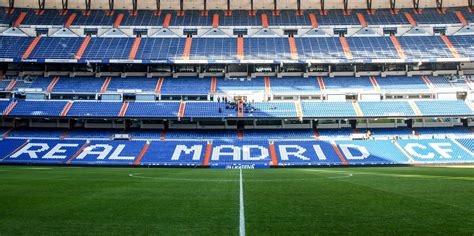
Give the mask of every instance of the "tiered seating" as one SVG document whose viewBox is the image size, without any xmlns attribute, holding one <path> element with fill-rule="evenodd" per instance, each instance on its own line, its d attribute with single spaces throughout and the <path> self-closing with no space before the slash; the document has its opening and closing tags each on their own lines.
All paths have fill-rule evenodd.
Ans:
<svg viewBox="0 0 474 236">
<path fill-rule="evenodd" d="M 172 60 L 176 59 L 181 60 L 185 45 L 186 38 L 142 38 L 140 46 L 137 51 L 135 59 L 140 60 Z M 131 47 L 130 43 L 130 47 L 127 52 L 126 57 L 127 58 Z M 133 43 L 133 38 L 131 42 Z"/>
<path fill-rule="evenodd" d="M 162 137 L 163 130 L 158 129 L 148 130 L 144 130 L 139 129 L 135 130 L 132 130 L 128 131 L 128 133 L 132 138 L 133 139 L 161 139 Z"/>
<path fill-rule="evenodd" d="M 168 95 L 206 95 L 210 92 L 211 84 L 211 78 L 196 78 L 194 77 L 190 78 L 186 77 L 184 78 L 165 78 L 162 85 L 161 90 L 161 94 Z"/>
<path fill-rule="evenodd" d="M 334 77 L 332 78 L 328 77 L 324 77 L 323 79 L 326 91 L 327 90 L 339 90 L 343 91 L 345 90 L 349 90 L 352 92 L 356 90 L 369 91 L 374 90 L 374 87 L 368 77 L 362 77 L 358 78 L 354 77 Z"/>
<path fill-rule="evenodd" d="M 44 58 L 53 59 L 74 59 L 76 53 L 80 47 L 82 42 L 79 38 L 71 37 L 42 37 L 38 44 L 37 44 L 35 48 L 30 55 L 29 58 L 34 59 L 46 59 Z"/>
<path fill-rule="evenodd" d="M 92 37 L 81 59 L 90 60 L 116 59 L 128 59 L 130 51 L 134 42 L 134 38 L 98 38 Z M 82 42 L 81 38 L 77 38 L 78 41 Z M 139 54 L 137 52 L 137 60 Z"/>
<path fill-rule="evenodd" d="M 453 58 L 454 56 L 446 45 L 440 37 L 434 36 L 406 36 L 397 38 L 407 58 L 412 59 L 424 59 L 447 58 Z"/>
<path fill-rule="evenodd" d="M 389 37 L 347 37 L 346 39 L 349 45 L 354 59 L 358 59 L 365 60 L 369 58 L 372 59 L 399 59 L 399 55 Z"/>
<path fill-rule="evenodd" d="M 192 60 L 236 60 L 237 52 L 237 38 L 193 38 L 192 45 L 190 52 L 189 59 Z"/>
<path fill-rule="evenodd" d="M 455 82 L 451 82 L 447 77 L 441 76 L 429 76 L 428 78 L 432 85 L 436 88 L 446 89 L 455 88 L 460 89 L 464 88 L 467 89 L 468 87 L 468 85 L 463 80 L 459 80 Z"/>
<path fill-rule="evenodd" d="M 339 128 L 335 129 L 319 129 L 317 130 L 320 136 L 323 137 L 349 137 L 352 133 L 353 135 L 353 130 L 349 128 Z"/>
<path fill-rule="evenodd" d="M 291 56 L 289 43 L 287 38 L 283 37 L 277 38 L 244 38 L 244 45 L 245 59 L 248 60 L 290 60 Z"/>
<path fill-rule="evenodd" d="M 156 78 L 151 78 L 151 79 L 140 77 L 129 77 L 125 78 L 117 77 L 112 77 L 112 78 L 107 88 L 107 91 L 112 92 L 112 91 L 127 90 L 139 90 L 143 92 L 149 92 L 154 93 L 157 85 L 158 79 Z M 100 91 L 100 89 L 102 85 L 98 87 Z"/>
<path fill-rule="evenodd" d="M 281 118 L 288 117 L 297 117 L 296 106 L 295 108 L 295 103 L 291 102 L 269 102 L 265 103 L 252 103 L 251 106 L 256 109 L 252 112 L 244 114 L 249 117 L 283 117 Z"/>
<path fill-rule="evenodd" d="M 342 161 L 338 156 L 330 143 L 325 141 L 275 141 L 274 144 L 277 151 L 277 156 L 278 164 L 282 166 L 308 166 L 329 165 L 333 166 L 342 165 Z M 321 153 L 317 153 L 316 150 L 321 150 Z"/>
<path fill-rule="evenodd" d="M 78 101 L 73 104 L 67 115 L 70 117 L 118 117 L 119 114 L 122 107 L 122 102 L 103 102 L 91 101 L 93 102 Z"/>
<path fill-rule="evenodd" d="M 58 129 L 38 128 L 33 128 L 27 127 L 29 128 L 24 127 L 26 128 L 16 128 L 9 134 L 9 138 L 13 137 L 17 138 L 21 137 L 22 138 L 54 138 L 58 139 L 59 138 L 64 134 L 64 130 Z"/>
<path fill-rule="evenodd" d="M 59 27 L 64 25 L 68 19 L 68 18 L 70 14 L 64 15 L 64 16 L 60 14 L 60 10 L 45 10 L 43 14 L 41 15 L 36 14 L 34 9 L 21 9 L 21 13 L 22 12 L 26 12 L 28 13 L 24 19 L 22 23 L 22 25 L 27 25 L 48 26 L 54 26 Z"/>
<path fill-rule="evenodd" d="M 73 129 L 69 131 L 68 132 L 67 138 L 76 139 L 93 139 L 91 138 L 98 139 L 109 139 L 114 135 L 123 133 L 123 131 L 116 129 Z"/>
<path fill-rule="evenodd" d="M 347 25 L 360 25 L 357 15 L 353 12 L 349 15 L 344 15 L 342 10 L 331 10 L 327 11 L 327 16 L 321 16 L 319 11 L 318 10 L 314 11 L 310 11 L 316 14 L 318 19 L 318 23 L 322 25 L 334 25 L 338 26 Z"/>
<path fill-rule="evenodd" d="M 417 101 L 415 102 L 422 114 L 426 116 L 464 116 L 473 115 L 474 113 L 468 105 L 463 101 L 442 101 L 438 100 L 434 103 L 433 101 Z"/>
<path fill-rule="evenodd" d="M 244 77 L 245 78 L 230 78 L 232 79 L 217 78 L 216 83 L 216 92 L 219 93 L 226 93 L 239 91 L 252 92 L 263 92 L 265 88 L 265 84 L 264 79 L 260 77 L 256 78 L 248 79 Z"/>
<path fill-rule="evenodd" d="M 423 80 L 420 76 L 416 76 L 412 77 L 391 77 L 387 78 L 377 77 L 377 81 L 379 85 L 382 90 L 387 92 L 402 91 L 406 92 L 411 91 L 429 91 L 429 87 L 428 86 Z"/>
<path fill-rule="evenodd" d="M 218 149 L 214 148 L 209 163 L 210 167 L 222 167 L 220 168 L 236 165 L 249 165 L 268 166 L 271 161 L 271 157 L 270 157 L 268 152 L 269 144 L 267 140 L 259 140 L 245 141 L 228 139 L 226 140 L 213 140 L 213 147 L 221 147 Z M 246 144 L 249 147 L 250 144 L 254 148 L 249 148 L 245 148 Z M 261 149 L 265 148 L 266 152 Z"/>
<path fill-rule="evenodd" d="M 34 38 L 30 37 L 19 37 L 5 36 L 1 36 L 0 39 L 0 48 L 3 50 L 0 50 L 0 58 L 21 58 L 23 54 L 27 49 Z"/>
<path fill-rule="evenodd" d="M 187 102 L 184 114 L 184 117 L 206 118 L 225 117 L 236 117 L 238 112 L 234 109 L 226 109 L 226 104 L 222 102 L 219 103 L 215 102 Z M 221 110 L 221 113 L 219 113 L 219 106 Z"/>
<path fill-rule="evenodd" d="M 53 79 L 53 77 L 36 77 L 38 78 L 34 78 L 31 83 L 24 83 L 25 86 L 19 85 L 23 88 L 25 88 L 32 89 L 41 91 L 45 92 Z"/>
<path fill-rule="evenodd" d="M 176 166 L 192 166 L 201 165 L 205 154 L 205 150 L 207 143 L 206 141 L 153 141 L 150 145 L 147 152 L 146 152 L 141 160 L 140 159 L 139 165 L 145 165 Z M 177 149 L 182 151 L 177 156 L 173 156 L 173 155 Z M 186 149 L 184 148 L 193 150 L 192 151 L 186 152 L 182 149 Z M 182 145 L 180 149 L 177 148 L 178 145 Z"/>
<path fill-rule="evenodd" d="M 471 35 L 462 35 L 460 36 L 448 36 L 448 38 L 456 50 L 461 56 L 470 57 L 474 57 L 474 37 Z M 469 15 L 473 15 L 472 13 Z"/>
<path fill-rule="evenodd" d="M 377 137 L 378 136 L 388 136 L 392 137 L 397 136 L 409 136 L 413 134 L 412 130 L 406 127 L 400 127 L 398 128 L 370 128 L 360 129 L 358 130 L 365 132 L 370 130 L 371 136 Z"/>
<path fill-rule="evenodd" d="M 341 141 L 337 142 L 339 148 L 342 154 L 349 164 L 353 165 L 388 164 L 408 164 L 409 159 L 405 156 L 391 143 L 393 141 L 383 140 L 372 140 L 368 141 L 364 140 L 354 140 L 352 141 Z M 366 149 L 364 150 L 359 147 L 363 147 Z M 367 153 L 364 153 L 365 150 Z"/>
<path fill-rule="evenodd" d="M 416 115 L 415 113 L 407 101 L 388 101 L 386 102 L 359 102 L 359 105 L 364 116 L 365 117 L 406 117 L 404 116 L 412 117 Z"/>
<path fill-rule="evenodd" d="M 291 77 L 279 78 L 274 77 L 270 78 L 271 84 L 271 91 L 276 94 L 297 94 L 301 95 L 310 94 L 314 94 L 320 92 L 320 88 L 315 78 L 307 78 Z"/>
<path fill-rule="evenodd" d="M 166 132 L 166 139 L 191 139 L 195 140 L 206 139 L 237 139 L 237 131 L 235 130 L 216 130 L 208 129 L 202 130 L 196 129 L 192 130 L 180 129 L 171 129 Z"/>
<path fill-rule="evenodd" d="M 416 128 L 416 130 L 419 135 L 468 135 L 472 134 L 471 130 L 468 129 L 464 127 L 458 126 L 454 127 L 422 127 Z"/>
<path fill-rule="evenodd" d="M 91 10 L 89 16 L 83 16 L 82 12 L 80 11 L 75 11 L 78 15 L 72 25 L 77 26 L 112 26 L 116 18 L 116 14 L 115 16 L 107 16 L 103 10 Z"/>
<path fill-rule="evenodd" d="M 302 111 L 305 117 L 356 117 L 357 115 L 351 102 L 301 102 Z"/>
<path fill-rule="evenodd" d="M 313 139 L 316 137 L 315 136 L 314 132 L 310 129 L 290 129 L 268 130 L 252 129 L 250 130 L 245 130 L 244 133 L 244 138 L 245 140 L 252 139 Z"/>
<path fill-rule="evenodd" d="M 131 16 L 129 11 L 119 12 L 120 13 L 124 14 L 124 16 L 121 23 L 121 26 L 129 27 L 130 26 L 157 26 L 162 25 L 165 15 L 166 17 L 166 12 L 165 14 L 164 10 L 160 16 L 156 16 L 154 15 L 154 11 L 146 10 L 138 10 L 136 16 Z"/>
<path fill-rule="evenodd" d="M 470 139 L 466 138 L 467 139 L 456 139 L 456 141 L 457 141 L 465 147 L 470 151 L 474 153 L 474 139 Z"/>
<path fill-rule="evenodd" d="M 139 156 L 145 145 L 145 141 L 91 141 L 88 145 L 86 150 L 90 149 L 95 150 L 102 150 L 104 149 L 102 145 L 106 145 L 114 150 L 122 146 L 123 148 L 119 154 L 121 156 L 114 156 L 113 152 L 109 152 L 104 155 L 79 155 L 71 161 L 72 164 L 91 165 L 132 165 L 137 157 Z"/>
<path fill-rule="evenodd" d="M 151 117 L 149 118 L 156 117 L 172 117 L 174 118 L 178 116 L 180 104 L 179 102 L 162 102 L 158 103 L 156 102 L 131 102 L 128 104 L 128 108 L 125 114 L 125 117 Z"/>
<path fill-rule="evenodd" d="M 472 162 L 474 157 L 470 154 L 466 152 L 461 148 L 448 139 L 432 139 L 430 140 L 418 140 L 414 141 L 410 140 L 401 140 L 397 141 L 408 153 L 415 162 L 420 163 L 451 163 L 468 162 Z M 447 151 L 441 152 L 436 151 L 438 148 Z M 418 145 L 415 147 L 411 147 L 409 146 L 414 143 Z"/>
<path fill-rule="evenodd" d="M 8 100 L 0 100 L 0 115 L 3 114 L 3 113 L 8 106 L 9 106 L 11 102 Z"/>
<path fill-rule="evenodd" d="M 18 101 L 18 102 L 11 112 L 8 114 L 11 116 L 26 116 L 47 117 L 58 117 L 67 103 L 66 101 Z"/>
<path fill-rule="evenodd" d="M 429 9 L 423 9 L 422 14 L 412 14 L 412 16 L 417 23 L 418 24 L 459 24 L 459 20 L 456 16 L 452 11 L 450 11 L 446 14 L 441 14 L 435 9 L 431 9 L 427 8 Z"/>
<path fill-rule="evenodd" d="M 410 24 L 402 11 L 398 14 L 391 14 L 391 11 L 387 9 L 376 9 L 376 14 L 370 15 L 365 11 L 362 12 L 366 21 L 368 25 L 406 25 Z"/>
<path fill-rule="evenodd" d="M 100 92 L 106 78 L 86 77 L 61 77 L 58 81 L 54 87 L 52 92 L 61 93 L 83 93 L 85 92 L 96 93 Z"/>
<path fill-rule="evenodd" d="M 318 59 L 344 59 L 346 58 L 341 44 L 338 37 L 297 37 L 295 38 L 299 59 L 303 60 Z M 289 52 L 289 48 L 287 51 Z"/>
</svg>

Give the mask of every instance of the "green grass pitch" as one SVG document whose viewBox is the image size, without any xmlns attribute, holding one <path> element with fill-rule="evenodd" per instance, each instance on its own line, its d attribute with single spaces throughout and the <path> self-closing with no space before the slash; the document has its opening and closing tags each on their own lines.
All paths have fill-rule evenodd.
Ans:
<svg viewBox="0 0 474 236">
<path fill-rule="evenodd" d="M 240 219 L 240 170 L 115 168 L 0 166 L 0 235 L 105 234 L 136 235 L 156 234 L 163 235 L 239 235 Z M 340 168 L 243 170 L 244 223 L 246 235 L 316 235 L 320 234 L 391 235 L 422 234 L 433 235 L 474 235 L 474 169 L 469 167 L 459 168 L 431 167 L 376 167 L 372 168 Z"/>
</svg>

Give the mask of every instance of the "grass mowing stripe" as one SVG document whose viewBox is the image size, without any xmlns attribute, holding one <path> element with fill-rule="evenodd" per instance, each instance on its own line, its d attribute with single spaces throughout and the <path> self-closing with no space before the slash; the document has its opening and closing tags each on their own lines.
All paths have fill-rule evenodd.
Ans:
<svg viewBox="0 0 474 236">
<path fill-rule="evenodd" d="M 244 201 L 243 184 L 243 178 L 242 169 L 240 169 L 240 236 L 245 236 L 245 222 L 244 205 Z"/>
</svg>

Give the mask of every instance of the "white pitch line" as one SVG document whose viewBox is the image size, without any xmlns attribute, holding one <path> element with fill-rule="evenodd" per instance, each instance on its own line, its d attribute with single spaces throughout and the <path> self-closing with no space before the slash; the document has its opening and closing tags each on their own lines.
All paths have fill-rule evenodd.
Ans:
<svg viewBox="0 0 474 236">
<path fill-rule="evenodd" d="M 245 236 L 245 222 L 244 205 L 244 201 L 243 184 L 243 178 L 242 169 L 240 169 L 240 236 Z"/>
</svg>

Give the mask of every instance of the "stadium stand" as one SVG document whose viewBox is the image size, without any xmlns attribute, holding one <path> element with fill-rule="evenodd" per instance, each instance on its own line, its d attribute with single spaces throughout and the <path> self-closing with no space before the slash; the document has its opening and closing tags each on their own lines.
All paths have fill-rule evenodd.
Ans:
<svg viewBox="0 0 474 236">
<path fill-rule="evenodd" d="M 216 168 L 351 165 L 394 165 L 473 162 L 473 133 L 474 85 L 472 81 L 474 50 L 473 13 L 464 6 L 449 5 L 442 8 L 407 9 L 324 9 L 279 10 L 215 9 L 202 11 L 194 9 L 133 9 L 34 9 L 26 8 L 0 9 L 0 163 L 21 164 L 157 166 L 212 167 Z"/>
</svg>

